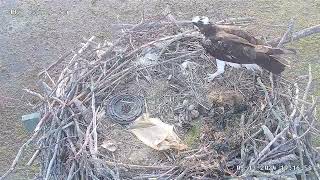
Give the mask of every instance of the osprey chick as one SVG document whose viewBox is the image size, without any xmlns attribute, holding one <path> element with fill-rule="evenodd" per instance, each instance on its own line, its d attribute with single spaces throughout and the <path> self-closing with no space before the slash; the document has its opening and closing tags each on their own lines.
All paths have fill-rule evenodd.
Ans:
<svg viewBox="0 0 320 180">
<path fill-rule="evenodd" d="M 226 64 L 236 68 L 245 67 L 251 70 L 261 70 L 263 68 L 273 73 L 278 75 L 282 73 L 285 69 L 285 65 L 281 63 L 275 55 L 283 54 L 288 53 L 294 53 L 294 50 L 288 50 L 277 48 L 273 48 L 265 45 L 262 41 L 257 39 L 246 32 L 238 28 L 227 26 L 218 25 L 214 25 L 210 23 L 208 17 L 201 16 L 203 17 L 195 16 L 192 21 L 194 25 L 198 27 L 200 31 L 205 37 L 204 41 L 202 41 L 202 45 L 208 54 L 209 54 L 216 58 L 217 67 L 217 71 L 213 74 L 209 74 L 208 79 L 211 81 L 217 76 L 223 73 L 225 68 Z"/>
</svg>

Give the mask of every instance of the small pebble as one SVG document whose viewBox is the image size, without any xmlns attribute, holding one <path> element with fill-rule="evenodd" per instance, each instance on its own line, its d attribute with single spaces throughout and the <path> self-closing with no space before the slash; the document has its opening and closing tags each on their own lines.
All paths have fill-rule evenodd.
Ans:
<svg viewBox="0 0 320 180">
<path fill-rule="evenodd" d="M 191 104 L 190 106 L 189 104 L 188 110 L 191 111 L 195 109 L 195 105 Z"/>
<path fill-rule="evenodd" d="M 191 112 L 191 116 L 192 118 L 196 118 L 199 117 L 199 111 L 196 110 L 192 110 Z"/>
<path fill-rule="evenodd" d="M 185 100 L 183 100 L 182 106 L 185 107 L 186 107 L 189 102 L 186 98 Z"/>
<path fill-rule="evenodd" d="M 111 152 L 115 152 L 117 149 L 118 148 L 116 143 L 109 141 L 104 141 L 102 145 L 100 146 L 106 149 Z"/>
</svg>

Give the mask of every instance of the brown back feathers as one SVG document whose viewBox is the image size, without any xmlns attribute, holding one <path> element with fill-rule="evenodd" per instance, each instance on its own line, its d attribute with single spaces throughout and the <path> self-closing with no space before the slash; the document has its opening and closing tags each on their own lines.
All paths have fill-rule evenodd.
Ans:
<svg viewBox="0 0 320 180">
<path fill-rule="evenodd" d="M 278 55 L 285 54 L 294 54 L 295 50 L 291 49 L 273 48 L 268 46 L 262 41 L 258 39 L 246 32 L 238 28 L 233 28 L 229 26 L 222 26 L 207 24 L 199 27 L 201 33 L 205 35 L 206 39 L 206 43 L 203 43 L 203 46 L 209 55 L 210 54 L 220 60 L 234 63 L 243 64 L 256 64 L 265 69 L 275 74 L 280 74 L 285 70 L 285 65 L 280 62 Z"/>
</svg>

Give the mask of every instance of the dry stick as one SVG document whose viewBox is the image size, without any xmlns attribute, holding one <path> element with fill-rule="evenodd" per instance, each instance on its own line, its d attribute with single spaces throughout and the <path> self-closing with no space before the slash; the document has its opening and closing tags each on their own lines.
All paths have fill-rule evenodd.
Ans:
<svg viewBox="0 0 320 180">
<path fill-rule="evenodd" d="M 276 159 L 270 160 L 261 164 L 261 166 L 266 167 L 266 166 L 270 166 L 276 164 L 288 163 L 288 161 L 294 161 L 298 159 L 298 157 L 294 154 L 290 154 Z"/>
<path fill-rule="evenodd" d="M 82 80 L 86 78 L 92 73 L 96 70 L 101 66 L 103 65 L 101 64 L 99 64 L 95 66 L 90 70 L 86 72 L 84 72 L 86 73 L 82 75 L 78 78 L 80 79 L 77 79 L 76 83 L 78 83 Z"/>
<path fill-rule="evenodd" d="M 160 170 L 168 170 L 174 167 L 176 168 L 179 166 L 148 166 L 140 165 L 128 164 L 116 162 L 106 161 L 106 164 L 112 166 L 121 166 L 126 167 L 132 169 L 145 169 L 143 170 L 147 169 Z"/>
<path fill-rule="evenodd" d="M 207 157 L 209 155 L 214 153 L 214 151 L 210 151 L 202 154 L 192 154 L 194 155 L 184 157 L 185 160 L 200 159 Z"/>
<path fill-rule="evenodd" d="M 103 81 L 99 82 L 98 88 L 97 87 L 96 90 L 98 89 L 98 91 L 99 92 L 101 92 L 101 90 L 105 90 L 107 85 L 108 86 L 109 86 L 111 82 L 112 84 L 116 83 L 114 82 L 113 81 L 118 80 L 126 75 L 136 69 L 136 67 L 135 66 L 131 66 L 119 72 L 113 74 L 104 79 Z M 112 81 L 113 78 L 118 78 L 116 79 Z M 98 96 L 99 94 L 100 93 L 97 93 Z M 101 89 L 99 89 L 99 88 L 103 88 Z"/>
<path fill-rule="evenodd" d="M 40 76 L 44 73 L 46 73 L 48 75 L 47 71 L 48 72 L 50 70 L 59 63 L 61 62 L 71 54 L 75 51 L 73 50 L 72 50 L 68 52 L 58 59 L 57 61 L 53 63 L 47 68 L 38 74 L 38 76 Z"/>
<path fill-rule="evenodd" d="M 264 133 L 270 141 L 274 139 L 274 136 L 268 127 L 264 125 L 262 125 L 261 128 L 263 129 Z"/>
<path fill-rule="evenodd" d="M 102 99 L 102 102 L 105 102 L 114 91 L 118 86 L 119 85 L 121 81 L 118 81 L 109 92 L 106 96 L 105 94 L 103 101 Z"/>
<path fill-rule="evenodd" d="M 65 74 L 68 70 L 68 66 L 71 66 L 74 61 L 75 61 L 78 56 L 79 55 L 83 53 L 89 46 L 90 45 L 90 41 L 92 41 L 95 37 L 96 36 L 92 36 L 78 51 L 76 54 L 74 54 L 72 58 L 69 62 L 66 68 L 61 71 L 63 72 L 61 72 L 59 77 L 58 80 L 59 83 L 56 83 L 59 85 L 61 80 L 65 78 L 62 78 L 66 75 Z"/>
<path fill-rule="evenodd" d="M 139 68 L 138 71 L 143 70 L 147 68 L 149 68 L 160 65 L 166 63 L 173 61 L 179 60 L 183 58 L 187 57 L 191 55 L 196 54 L 202 51 L 203 50 L 196 50 L 198 51 L 193 51 L 187 54 L 186 54 L 176 57 L 163 61 L 159 62 L 159 63 L 146 66 Z"/>
<path fill-rule="evenodd" d="M 68 180 L 72 180 L 72 179 L 74 175 L 74 170 L 76 165 L 74 160 L 72 163 L 71 169 L 70 167 L 69 172 L 67 179 Z"/>
<path fill-rule="evenodd" d="M 179 176 L 174 179 L 176 180 L 180 180 L 184 179 L 184 177 L 186 174 L 190 169 L 188 167 L 186 168 L 185 169 L 180 175 L 179 173 Z"/>
<path fill-rule="evenodd" d="M 231 18 L 215 22 L 212 23 L 217 24 L 240 24 L 242 20 L 244 22 L 249 22 L 255 20 L 255 18 L 251 17 L 243 17 L 241 18 Z M 140 24 L 140 28 L 143 27 L 145 28 L 163 26 L 168 25 L 172 25 L 172 22 L 156 22 L 158 23 L 153 22 L 149 22 L 149 23 Z M 130 31 L 135 30 L 131 27 L 137 26 L 133 24 L 111 24 L 112 28 L 116 29 L 120 29 L 131 28 L 133 29 Z M 173 22 L 177 25 L 182 26 L 187 26 L 192 25 L 192 21 L 190 20 L 182 20 L 178 21 L 176 20 Z M 238 22 L 240 23 L 237 23 Z"/>
<path fill-rule="evenodd" d="M 40 79 L 37 83 L 39 88 L 45 93 L 45 96 L 47 96 L 51 94 L 52 90 L 52 88 L 45 82 L 41 80 Z"/>
<path fill-rule="evenodd" d="M 169 174 L 171 172 L 177 168 L 175 167 L 174 167 L 170 169 L 164 173 L 161 174 L 157 177 L 160 179 L 165 176 Z"/>
<path fill-rule="evenodd" d="M 123 70 L 123 71 L 116 74 L 112 75 L 112 78 L 116 77 L 120 74 L 122 74 L 121 76 L 116 79 L 112 81 L 111 82 L 110 76 L 108 80 L 108 81 L 103 82 L 105 85 L 105 87 L 101 89 L 100 88 L 97 92 L 97 95 L 102 95 L 100 94 L 104 92 L 103 91 L 109 88 L 114 85 L 114 84 L 118 82 L 129 74 L 131 73 L 134 68 L 133 66 L 132 66 L 127 69 Z M 92 90 L 91 92 L 87 94 L 88 95 L 84 98 L 83 102 L 87 102 L 92 94 Z M 102 83 L 99 85 L 100 86 Z"/>
<path fill-rule="evenodd" d="M 138 180 L 141 179 L 139 180 L 150 179 L 158 179 L 159 177 L 159 175 L 157 174 L 149 174 L 145 175 L 141 175 L 133 177 L 132 178 L 131 176 L 132 180 Z"/>
<path fill-rule="evenodd" d="M 87 128 L 85 136 L 85 140 L 80 149 L 75 156 L 75 158 L 79 157 L 79 156 L 86 147 L 89 142 L 90 130 L 92 126 L 92 120 Z"/>
<path fill-rule="evenodd" d="M 288 38 L 289 33 L 291 33 L 293 29 L 293 25 L 294 25 L 293 19 L 292 18 L 290 23 L 289 23 L 287 31 L 285 32 L 277 46 L 277 48 L 283 47 L 282 46 L 283 44 L 285 39 Z M 275 98 L 273 97 L 275 97 L 274 94 L 274 88 L 273 73 L 270 73 L 270 76 L 269 76 L 271 84 L 271 97 Z M 280 124 L 279 122 L 278 126 L 278 128 Z"/>
<path fill-rule="evenodd" d="M 74 153 L 75 156 L 76 153 L 76 149 L 74 144 L 71 140 L 70 138 L 67 138 L 67 140 L 73 153 Z M 70 129 L 64 130 L 66 129 L 62 130 L 66 133 L 67 137 L 72 137 L 71 136 L 70 133 Z M 72 123 L 74 124 L 73 120 Z"/>
<path fill-rule="evenodd" d="M 59 117 L 57 117 L 57 113 L 56 111 L 53 117 L 50 125 L 46 125 L 51 128 L 50 129 L 45 131 L 43 131 L 43 136 L 44 142 L 45 144 L 43 145 L 49 147 L 53 146 L 54 142 L 53 141 L 55 140 L 53 135 L 56 131 L 56 127 L 57 123 L 58 123 L 56 119 Z M 50 161 L 50 157 L 52 157 L 52 154 L 51 149 L 48 149 L 48 151 L 43 151 L 44 154 L 43 155 L 44 163 L 42 165 L 43 170 L 42 175 L 44 177 L 48 166 Z"/>
<path fill-rule="evenodd" d="M 296 87 L 296 93 L 295 91 L 296 94 L 295 99 L 293 104 L 294 108 L 289 117 L 291 119 L 293 119 L 297 111 L 298 102 L 299 96 L 299 91 L 298 84 L 296 83 L 294 83 L 295 89 Z"/>
<path fill-rule="evenodd" d="M 307 105 L 312 105 L 312 103 L 305 101 L 297 97 L 292 97 L 288 95 L 280 93 L 278 93 L 279 95 L 290 99 L 295 100 L 299 102 L 303 103 Z"/>
<path fill-rule="evenodd" d="M 56 86 L 56 84 L 50 75 L 47 70 L 45 70 L 45 74 L 49 79 L 53 86 Z"/>
<path fill-rule="evenodd" d="M 300 31 L 296 32 L 292 34 L 292 38 L 286 38 L 284 41 L 283 39 L 283 44 L 288 43 L 288 42 L 298 40 L 305 37 L 312 35 L 316 33 L 320 33 L 320 24 L 318 25 L 304 29 Z M 267 42 L 267 43 L 272 45 L 275 46 L 281 41 L 281 38 L 277 38 L 272 40 Z"/>
<path fill-rule="evenodd" d="M 97 121 L 96 123 L 97 118 L 97 114 L 99 110 L 99 107 L 96 111 L 95 106 L 96 106 L 95 103 L 95 96 L 93 91 L 92 98 L 92 108 L 91 106 L 93 115 L 92 122 L 93 120 L 93 127 L 92 131 L 94 144 L 94 154 L 95 156 L 98 152 L 98 144 L 97 129 Z M 92 84 L 92 90 L 94 89 L 93 85 L 93 81 Z"/>
<path fill-rule="evenodd" d="M 320 179 L 320 176 L 318 170 L 315 165 L 308 152 L 308 150 L 304 144 L 303 146 L 304 150 L 307 157 L 312 166 L 313 169 L 318 179 Z"/>
<path fill-rule="evenodd" d="M 306 179 L 305 169 L 303 159 L 303 154 L 302 143 L 300 138 L 297 138 L 297 146 L 300 158 L 300 164 L 302 168 L 302 179 Z M 299 133 L 297 127 L 300 123 L 300 121 L 303 117 L 304 116 L 304 112 L 305 104 L 302 104 L 300 111 L 300 116 L 294 119 L 294 138 L 298 137 L 299 135 Z M 304 100 L 305 101 L 308 95 L 308 94 L 312 80 L 311 66 L 309 64 L 309 78 L 308 83 L 305 90 L 302 100 Z"/>
<path fill-rule="evenodd" d="M 88 144 L 90 155 L 89 153 L 90 157 L 96 157 L 95 154 L 94 145 L 92 136 L 92 132 L 91 131 L 88 137 L 89 139 Z"/>
<path fill-rule="evenodd" d="M 131 62 L 131 59 L 128 59 L 128 60 L 122 63 L 116 68 L 109 73 L 109 75 L 108 75 L 99 82 L 99 84 L 96 89 L 103 87 L 107 85 L 111 79 L 117 76 L 119 76 L 119 74 L 122 74 L 129 70 L 130 70 L 134 67 L 132 66 L 126 69 L 119 72 L 116 71 L 120 70 L 123 67 Z"/>
<path fill-rule="evenodd" d="M 259 154 L 255 161 L 252 161 L 254 162 L 250 165 L 252 166 L 256 165 L 256 164 L 259 160 L 270 148 L 280 137 L 282 137 L 283 134 L 287 132 L 286 131 L 290 128 L 289 127 L 288 125 L 287 127 L 283 129 L 280 133 L 276 135 L 274 139 L 271 141 L 270 142 Z"/>
<path fill-rule="evenodd" d="M 267 153 L 260 158 L 261 159 L 260 161 L 257 162 L 259 162 L 269 156 L 273 153 L 277 152 L 277 150 L 278 150 L 282 147 L 287 145 L 288 144 L 292 143 L 294 140 L 293 139 L 286 141 L 286 142 L 281 144 L 277 146 Z M 295 148 L 294 146 L 293 148 Z"/>
<path fill-rule="evenodd" d="M 54 166 L 53 163 L 58 161 L 56 159 L 58 153 L 58 149 L 61 142 L 62 134 L 61 136 L 62 130 L 62 126 L 70 120 L 68 119 L 66 119 L 62 120 L 65 114 L 65 106 L 63 106 L 61 110 L 57 112 L 56 116 L 55 121 L 52 122 L 52 126 L 54 124 L 58 124 L 59 126 L 54 131 L 54 135 L 47 137 L 50 138 L 51 136 L 51 142 L 54 141 L 53 139 L 55 138 L 55 147 L 53 153 L 53 155 L 47 156 L 48 158 L 52 157 L 50 160 L 46 170 L 47 170 L 46 175 L 46 179 L 50 178 L 51 168 Z M 48 146 L 54 145 L 50 143 L 50 145 Z"/>
<path fill-rule="evenodd" d="M 311 65 L 309 63 L 309 72 L 308 77 L 309 75 L 308 81 L 304 94 L 302 98 L 302 100 L 306 101 L 310 88 L 313 78 L 312 75 Z M 305 104 L 302 104 L 300 111 L 301 115 L 300 113 L 299 121 L 302 117 L 304 112 Z"/>
<path fill-rule="evenodd" d="M 170 45 L 174 42 L 182 39 L 183 38 L 185 37 L 183 36 L 175 36 L 177 37 L 170 39 L 172 40 L 167 40 L 170 42 L 166 42 L 166 44 L 162 49 L 158 55 L 157 60 L 161 59 L 160 58 Z"/>
<path fill-rule="evenodd" d="M 31 138 L 21 146 L 11 166 L 7 172 L 0 177 L 0 180 L 1 180 L 7 177 L 15 168 L 23 152 L 28 145 L 29 147 L 29 145 L 38 135 L 40 131 L 39 128 L 40 130 L 40 125 L 39 125 L 40 123 L 45 121 L 46 120 L 50 117 L 51 113 L 50 112 L 48 113 L 42 118 L 38 124 L 39 127 L 37 131 L 35 131 Z"/>
<path fill-rule="evenodd" d="M 15 168 L 23 152 L 28 145 L 29 147 L 29 145 L 37 136 L 39 132 L 38 130 L 37 132 L 35 132 L 31 138 L 25 143 L 21 146 L 11 166 L 9 170 L 7 170 L 7 172 L 0 177 L 0 180 L 1 180 L 7 177 Z"/>
<path fill-rule="evenodd" d="M 244 133 L 245 129 L 245 124 L 244 119 L 245 121 L 245 115 L 243 114 L 241 114 L 240 125 L 240 133 L 242 134 L 240 134 L 242 138 L 241 147 L 240 153 L 241 161 L 240 167 L 241 172 L 241 174 L 244 169 L 245 163 L 244 164 L 245 160 L 245 139 L 244 141 L 245 135 Z"/>
<path fill-rule="evenodd" d="M 282 47 L 285 40 L 288 39 L 289 39 L 289 33 L 292 33 L 294 25 L 294 22 L 292 18 L 289 23 L 287 31 L 285 32 L 283 36 L 279 42 L 277 46 L 277 48 L 281 48 Z"/>
<path fill-rule="evenodd" d="M 22 89 L 25 91 L 30 94 L 39 98 L 43 101 L 45 101 L 45 98 L 40 94 L 36 92 L 32 91 L 28 89 Z"/>
<path fill-rule="evenodd" d="M 62 130 L 60 129 L 56 137 L 57 138 L 56 140 L 56 144 L 54 149 L 54 153 L 49 163 L 46 174 L 45 179 L 46 180 L 48 180 L 50 177 L 51 169 L 55 160 L 56 160 L 57 155 L 59 146 L 59 142 L 61 137 L 61 132 Z"/>
<path fill-rule="evenodd" d="M 273 97 L 273 101 L 275 99 L 274 92 L 274 82 L 273 77 L 274 77 L 273 73 L 270 73 L 269 77 L 271 86 L 271 90 L 270 88 L 271 94 L 270 92 L 272 99 Z"/>
<path fill-rule="evenodd" d="M 105 53 L 106 54 L 110 52 L 119 44 L 124 40 L 126 39 L 125 35 L 127 34 L 124 34 L 118 38 L 109 48 Z M 143 19 L 139 24 L 133 25 L 134 26 L 130 28 L 129 31 L 133 31 L 135 29 L 139 27 L 143 24 Z"/>
<path fill-rule="evenodd" d="M 282 122 L 282 121 L 279 114 L 275 112 L 274 108 L 273 110 L 273 105 L 268 94 L 268 92 L 265 86 L 262 82 L 260 77 L 258 78 L 257 79 L 258 84 L 262 87 L 262 88 L 265 94 L 265 96 L 271 109 L 272 114 L 275 116 L 279 123 Z"/>
<path fill-rule="evenodd" d="M 254 137 L 258 136 L 257 135 L 263 131 L 261 128 L 259 130 L 250 136 L 245 140 L 244 139 L 244 144 L 251 140 L 252 141 Z"/>
<path fill-rule="evenodd" d="M 53 114 L 51 112 L 47 112 L 40 120 L 35 129 L 34 128 L 34 132 L 38 132 L 41 128 L 42 124 Z"/>
<path fill-rule="evenodd" d="M 33 155 L 31 159 L 30 159 L 26 165 L 28 166 L 32 165 L 32 164 L 36 158 L 39 154 L 40 153 L 40 149 L 36 150 L 36 151 Z"/>
<path fill-rule="evenodd" d="M 159 23 L 152 22 L 148 22 L 150 23 L 145 23 L 141 25 L 140 24 L 140 28 L 144 26 L 146 27 L 144 28 L 155 27 L 168 25 L 172 25 L 172 22 L 157 22 Z M 133 31 L 135 29 L 132 29 L 133 26 L 137 26 L 133 24 L 111 24 L 112 28 L 117 29 L 125 29 L 130 28 L 133 30 L 129 30 L 129 31 Z M 175 23 L 181 26 L 192 25 L 192 21 L 188 20 L 183 20 L 181 21 L 175 21 Z"/>
<path fill-rule="evenodd" d="M 288 179 L 288 177 L 286 176 L 274 174 L 262 172 L 260 171 L 252 170 L 245 174 L 240 176 L 241 177 L 251 176 L 255 176 L 267 178 L 278 179 Z"/>
<path fill-rule="evenodd" d="M 303 151 L 301 145 L 301 139 L 297 139 L 297 146 L 299 154 L 300 160 L 300 164 L 302 168 L 303 172 L 302 170 L 302 179 L 306 180 L 304 179 L 306 179 L 305 169 L 304 167 L 303 156 Z M 298 125 L 293 125 L 295 126 L 294 129 L 294 135 L 297 136 L 297 130 L 296 126 Z M 296 119 L 298 119 L 297 117 Z"/>
<path fill-rule="evenodd" d="M 313 104 L 308 111 L 307 113 L 306 111 L 305 117 L 306 119 L 311 116 L 316 109 L 316 106 L 318 103 L 319 96 L 318 98 L 317 96 Z M 313 127 L 313 125 L 316 120 L 316 118 L 312 118 L 312 120 L 311 125 L 310 122 L 306 121 L 309 123 L 308 126 L 309 124 L 309 128 L 302 134 L 298 137 L 297 138 L 299 139 L 305 136 Z"/>
</svg>

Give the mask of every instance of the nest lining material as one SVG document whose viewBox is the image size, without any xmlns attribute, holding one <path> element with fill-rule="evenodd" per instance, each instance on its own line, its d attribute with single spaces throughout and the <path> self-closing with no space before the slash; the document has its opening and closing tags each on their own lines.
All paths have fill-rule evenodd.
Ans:
<svg viewBox="0 0 320 180">
<path fill-rule="evenodd" d="M 124 28 L 118 39 L 112 43 L 98 43 L 93 36 L 77 51 L 69 53 L 40 74 L 41 93 L 26 90 L 41 100 L 36 107 L 42 114 L 42 118 L 30 140 L 21 148 L 20 152 L 33 141 L 39 148 L 27 164 L 32 164 L 35 159 L 39 158 L 40 170 L 38 177 L 49 179 L 135 179 L 151 178 L 178 179 L 243 177 L 295 178 L 299 176 L 319 176 L 317 165 L 320 156 L 311 143 L 311 138 L 317 131 L 314 126 L 316 120 L 315 111 L 317 99 L 310 100 L 309 90 L 312 78 L 310 69 L 308 84 L 291 83 L 281 77 L 274 81 L 266 72 L 256 79 L 252 73 L 245 70 L 228 69 L 221 79 L 209 84 L 205 80 L 206 74 L 214 71 L 215 67 L 211 60 L 206 57 L 199 43 L 201 36 L 187 25 L 156 21 L 160 23 L 144 22 L 129 28 Z M 127 155 L 119 146 L 119 151 L 102 153 L 100 146 L 103 140 L 113 138 L 115 134 L 119 134 L 118 138 L 112 139 L 115 143 L 127 141 L 125 148 L 137 152 L 143 152 L 143 144 L 133 140 L 136 144 L 130 144 L 130 137 L 119 135 L 126 130 L 110 122 L 104 115 L 104 102 L 120 93 L 133 93 L 145 97 L 147 109 L 152 116 L 158 117 L 165 122 L 176 125 L 178 133 L 185 141 L 195 122 L 200 122 L 200 130 L 189 149 L 182 152 L 170 151 L 162 152 L 146 150 L 154 159 L 150 161 L 146 159 L 133 163 L 125 160 Z M 7 174 L 17 165 L 18 157 Z M 244 19 L 233 19 L 236 23 Z M 275 167 L 275 169 L 266 169 L 262 167 Z M 302 168 L 292 170 L 293 166 Z M 307 86 L 304 90 L 298 87 Z"/>
</svg>

